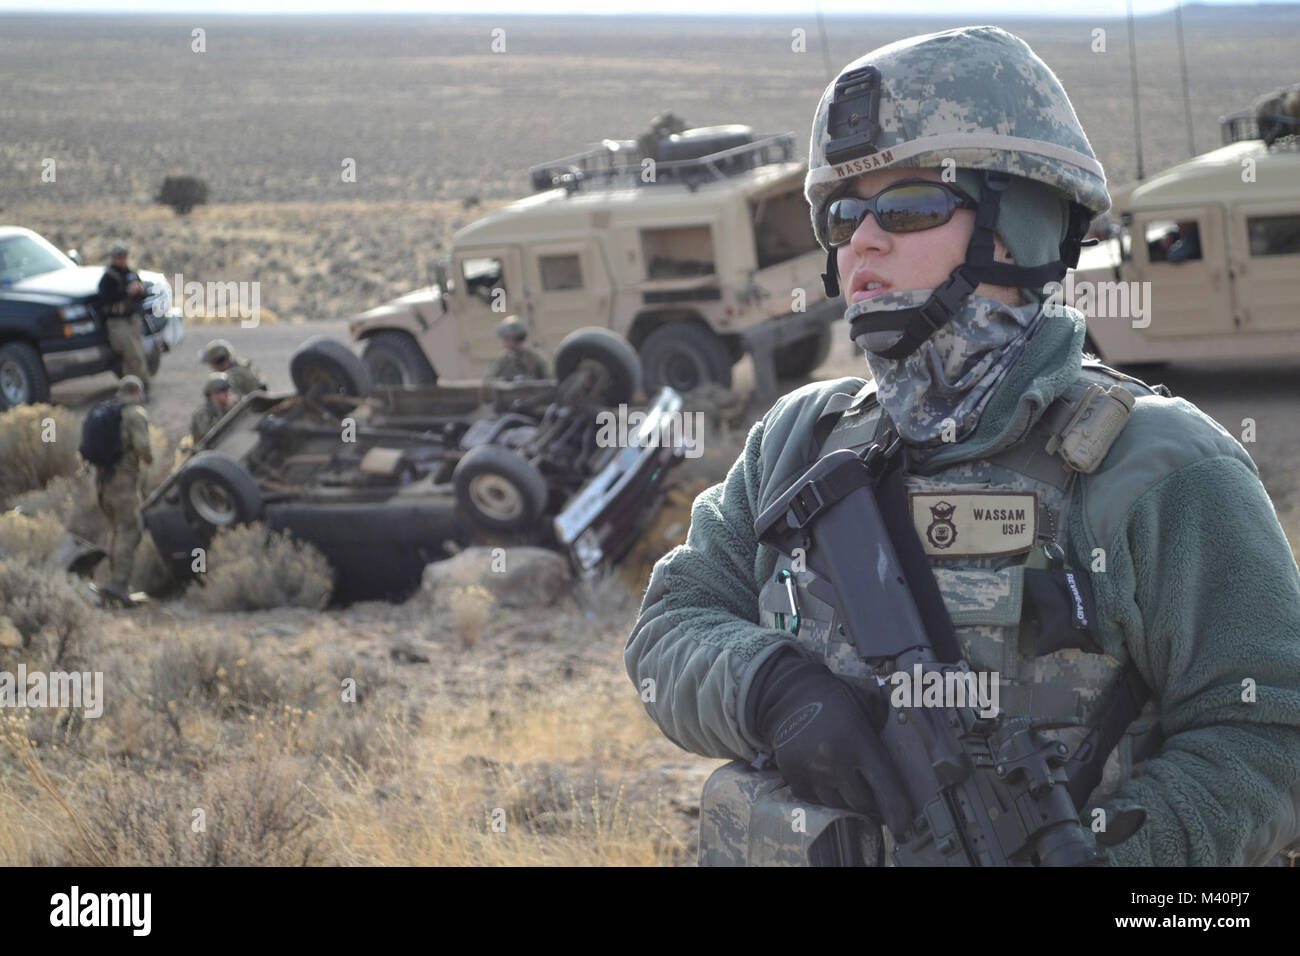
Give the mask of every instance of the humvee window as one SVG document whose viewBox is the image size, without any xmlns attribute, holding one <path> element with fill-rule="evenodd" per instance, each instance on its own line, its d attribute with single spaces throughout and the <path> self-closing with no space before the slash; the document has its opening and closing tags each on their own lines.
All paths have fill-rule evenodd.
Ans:
<svg viewBox="0 0 1300 956">
<path fill-rule="evenodd" d="M 576 253 L 565 255 L 542 255 L 538 257 L 538 265 L 543 291 L 552 292 L 574 290 L 581 290 L 583 286 L 580 258 Z"/>
<path fill-rule="evenodd" d="M 1250 256 L 1296 255 L 1300 253 L 1300 215 L 1248 217 L 1247 221 L 1250 252 Z"/>
<path fill-rule="evenodd" d="M 493 258 L 474 258 L 464 260 L 463 269 L 466 292 L 477 295 L 485 299 L 490 299 L 495 288 L 504 288 L 502 260 Z"/>
<path fill-rule="evenodd" d="M 711 231 L 708 225 L 670 228 L 641 230 L 641 235 L 644 259 L 647 265 L 647 279 L 663 279 L 709 275 L 715 272 Z"/>
<path fill-rule="evenodd" d="M 1198 222 L 1191 220 L 1179 221 L 1154 221 L 1147 224 L 1145 233 L 1150 261 L 1177 263 L 1202 259 Z"/>
<path fill-rule="evenodd" d="M 817 249 L 817 243 L 811 224 L 806 200 L 799 189 L 782 194 L 767 196 L 750 202 L 750 210 L 754 223 L 755 249 L 758 269 L 763 269 Z"/>
</svg>

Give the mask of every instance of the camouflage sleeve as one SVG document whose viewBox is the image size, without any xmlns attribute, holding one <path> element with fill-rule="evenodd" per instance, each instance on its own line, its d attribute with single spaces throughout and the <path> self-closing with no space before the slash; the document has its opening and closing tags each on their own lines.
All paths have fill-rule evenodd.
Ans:
<svg viewBox="0 0 1300 956">
<path fill-rule="evenodd" d="M 760 586 L 774 570 L 776 552 L 758 544 L 753 528 L 755 516 L 790 485 L 816 458 L 814 425 L 834 394 L 854 395 L 864 383 L 858 377 L 811 383 L 779 399 L 765 417 L 750 430 L 743 451 L 721 483 L 703 491 L 695 500 L 686 543 L 672 550 L 656 564 L 637 620 L 624 650 L 625 665 L 650 715 L 669 738 L 687 750 L 706 756 L 753 759 L 765 745 L 743 721 L 752 679 L 764 661 L 781 647 L 799 648 L 787 631 L 759 625 Z"/>
<path fill-rule="evenodd" d="M 550 379 L 552 376 L 552 369 L 549 361 L 541 352 L 536 352 L 538 368 L 537 379 Z"/>
<path fill-rule="evenodd" d="M 144 409 L 137 405 L 133 405 L 124 410 L 123 417 L 124 445 L 128 445 L 140 462 L 150 464 L 153 460 L 150 442 L 148 418 Z"/>
<path fill-rule="evenodd" d="M 1108 573 L 1092 575 L 1099 592 L 1118 616 L 1126 645 L 1159 706 L 1164 746 L 1102 806 L 1112 811 L 1135 804 L 1148 810 L 1147 823 L 1133 836 L 1110 851 L 1113 865 L 1213 866 L 1260 865 L 1300 832 L 1300 573 L 1267 494 L 1244 455 L 1208 457 L 1179 468 L 1137 498 L 1108 553 Z"/>
<path fill-rule="evenodd" d="M 765 421 L 751 429 L 743 452 L 732 466 L 725 480 L 701 493 L 694 502 L 687 540 L 657 562 L 624 655 L 625 665 L 652 719 L 670 739 L 685 749 L 705 756 L 753 759 L 764 744 L 742 725 L 744 691 L 757 666 L 781 644 L 790 644 L 788 633 L 758 625 L 758 587 L 754 571 L 758 545 L 753 528 L 759 481 L 758 459 Z"/>
<path fill-rule="evenodd" d="M 194 442 L 199 442 L 206 434 L 209 429 L 209 417 L 205 408 L 201 407 L 192 413 L 190 424 L 190 434 Z"/>
</svg>

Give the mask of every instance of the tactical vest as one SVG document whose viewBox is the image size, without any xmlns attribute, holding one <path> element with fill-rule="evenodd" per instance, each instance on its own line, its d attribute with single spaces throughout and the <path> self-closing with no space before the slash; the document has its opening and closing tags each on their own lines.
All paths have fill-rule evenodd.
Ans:
<svg viewBox="0 0 1300 956">
<path fill-rule="evenodd" d="M 949 464 L 927 474 L 924 462 L 907 464 L 904 478 L 914 523 L 950 615 L 963 655 L 973 671 L 998 675 L 999 706 L 1007 715 L 1075 717 L 1081 726 L 1046 732 L 1070 747 L 1071 791 L 1080 809 L 1113 793 L 1155 750 L 1159 742 L 1154 706 L 1134 667 L 1103 652 L 1090 636 L 1098 631 L 1088 569 L 1068 567 L 1070 505 L 1084 471 L 1095 469 L 1127 420 L 1133 394 L 1169 394 L 1097 363 L 1086 362 L 1077 380 L 1049 406 L 1018 443 L 988 458 Z M 815 596 L 815 574 L 781 555 L 760 594 L 760 624 L 786 629 L 844 679 L 863 684 L 886 674 L 873 674 L 839 625 L 833 606 Z M 843 447 L 861 453 L 879 436 L 882 414 L 871 382 L 855 395 L 834 395 L 817 422 L 821 456 Z"/>
</svg>

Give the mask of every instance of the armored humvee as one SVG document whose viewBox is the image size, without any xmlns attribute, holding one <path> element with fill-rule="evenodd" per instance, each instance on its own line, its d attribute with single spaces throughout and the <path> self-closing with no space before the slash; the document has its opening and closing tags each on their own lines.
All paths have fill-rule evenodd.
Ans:
<svg viewBox="0 0 1300 956">
<path fill-rule="evenodd" d="M 531 344 L 548 352 L 574 328 L 599 325 L 625 336 L 641 355 L 646 390 L 668 386 L 682 393 L 708 381 L 730 385 L 732 367 L 747 350 L 754 356 L 759 391 L 774 388 L 774 376 L 802 376 L 822 364 L 831 345 L 831 324 L 842 316 L 842 300 L 826 300 L 820 278 L 825 259 L 815 240 L 802 190 L 805 164 L 796 160 L 794 134 L 758 136 L 747 125 L 701 127 L 631 140 L 607 140 L 586 152 L 532 167 L 534 194 L 497 210 L 454 234 L 452 254 L 438 262 L 435 283 L 360 315 L 349 327 L 354 338 L 364 342 L 363 360 L 373 380 L 381 384 L 431 384 L 441 379 L 480 378 L 502 349 L 494 328 L 507 312 L 519 315 L 527 325 Z"/>
<path fill-rule="evenodd" d="M 1221 118 L 1224 145 L 1128 187 L 1114 190 L 1113 236 L 1083 251 L 1077 268 L 1066 280 L 1063 294 L 1088 316 L 1089 348 L 1110 365 L 1216 358 L 1300 356 L 1300 180 L 1300 90 L 1299 86 L 1260 97 L 1253 109 Z"/>
</svg>

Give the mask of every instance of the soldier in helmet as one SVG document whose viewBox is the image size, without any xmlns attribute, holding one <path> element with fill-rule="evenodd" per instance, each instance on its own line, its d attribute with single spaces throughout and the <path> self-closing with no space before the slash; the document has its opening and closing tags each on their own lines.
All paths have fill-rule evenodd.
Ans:
<svg viewBox="0 0 1300 956">
<path fill-rule="evenodd" d="M 826 90 L 814 116 L 806 190 L 816 237 L 827 252 L 826 291 L 845 296 L 847 324 L 872 376 L 813 383 L 782 397 L 753 429 L 726 479 L 697 497 L 686 542 L 657 562 L 624 654 L 636 687 L 654 686 L 646 711 L 674 742 L 704 756 L 734 758 L 708 792 L 756 793 L 749 762 L 769 754 L 791 800 L 857 813 L 908 833 L 914 813 L 881 769 L 878 714 L 861 703 L 889 663 L 859 656 L 815 572 L 755 538 L 755 519 L 819 458 L 841 448 L 874 453 L 896 489 L 889 517 L 937 588 L 962 655 L 974 671 L 996 676 L 1004 714 L 1045 719 L 1069 759 L 1069 788 L 1082 822 L 1123 819 L 1132 826 L 1097 834 L 1113 865 L 1263 865 L 1298 834 L 1300 796 L 1300 574 L 1253 462 L 1231 435 L 1193 405 L 1082 357 L 1086 319 L 1050 294 L 1078 253 L 1089 219 L 1109 208 L 1105 177 L 1059 80 L 1023 41 L 995 27 L 970 27 L 902 40 L 857 59 Z M 701 819 L 702 843 L 743 843 L 746 809 Z M 710 858 L 747 861 L 746 849 Z M 1244 703 L 1243 684 L 1261 689 Z"/>
<path fill-rule="evenodd" d="M 195 443 L 199 442 L 238 400 L 233 391 L 228 374 L 224 372 L 211 372 L 205 382 L 203 403 L 196 409 L 191 418 L 190 435 Z"/>
<path fill-rule="evenodd" d="M 546 359 L 538 352 L 526 346 L 527 330 L 522 320 L 513 315 L 504 318 L 497 328 L 497 335 L 501 339 L 506 351 L 492 366 L 485 377 L 490 380 L 537 380 L 550 378 L 550 370 Z"/>
<path fill-rule="evenodd" d="M 200 362 L 208 365 L 212 371 L 225 373 L 231 388 L 235 394 L 236 399 L 259 389 L 265 390 L 267 386 L 262 379 L 256 367 L 250 360 L 237 357 L 231 343 L 223 339 L 209 341 L 200 354 Z"/>
<path fill-rule="evenodd" d="M 110 261 L 100 281 L 98 299 L 105 317 L 105 325 L 109 346 L 121 360 L 122 374 L 135 376 L 140 382 L 147 398 L 150 382 L 138 310 L 147 293 L 145 285 L 130 267 L 128 260 L 129 249 L 125 243 L 115 241 L 110 248 Z"/>
<path fill-rule="evenodd" d="M 140 404 L 143 397 L 143 383 L 133 375 L 127 375 L 119 382 L 115 401 L 102 403 L 88 415 L 82 441 L 82 453 L 94 466 L 98 505 L 109 523 L 110 537 L 108 550 L 109 580 L 104 592 L 125 606 L 130 606 L 129 584 L 136 550 L 141 538 L 139 515 L 141 500 L 141 479 L 144 466 L 152 463 L 148 416 Z"/>
</svg>

